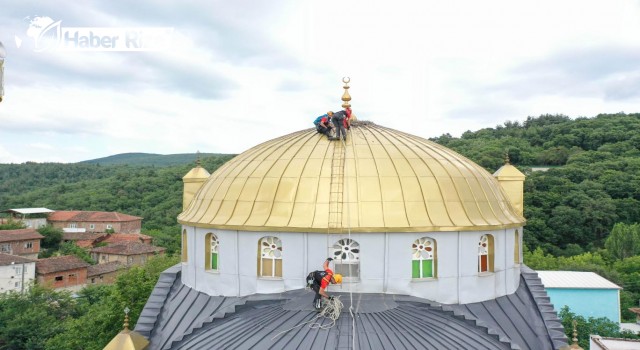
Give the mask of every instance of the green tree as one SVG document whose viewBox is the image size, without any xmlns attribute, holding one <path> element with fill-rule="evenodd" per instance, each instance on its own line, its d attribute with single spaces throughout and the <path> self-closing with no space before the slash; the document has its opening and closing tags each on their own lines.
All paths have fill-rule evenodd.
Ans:
<svg viewBox="0 0 640 350">
<path fill-rule="evenodd" d="M 620 333 L 619 324 L 605 317 L 598 318 L 590 317 L 587 319 L 570 311 L 569 306 L 564 306 L 560 311 L 558 315 L 563 325 L 566 334 L 569 339 L 572 339 L 573 325 L 574 319 L 577 323 L 578 343 L 583 349 L 589 349 L 589 336 L 593 334 L 602 336 L 603 337 L 634 337 L 627 333 Z"/>
<path fill-rule="evenodd" d="M 17 222 L 11 220 L 11 219 L 6 223 L 4 224 L 0 224 L 0 230 L 10 230 L 23 229 L 27 227 L 21 222 Z"/>
<path fill-rule="evenodd" d="M 636 224 L 628 225 L 624 223 L 616 223 L 614 226 L 605 242 L 605 246 L 608 251 L 615 259 L 622 260 L 628 257 L 634 256 L 640 254 L 640 225 Z"/>
<path fill-rule="evenodd" d="M 173 227 L 169 227 L 161 230 L 157 229 L 150 230 L 145 232 L 146 235 L 153 237 L 153 244 L 167 248 L 166 254 L 170 255 L 174 255 L 175 253 L 180 251 L 181 245 L 181 237 L 179 233 L 179 229 Z"/>
<path fill-rule="evenodd" d="M 525 248 L 523 256 L 525 264 L 531 268 L 535 270 L 558 270 L 558 260 L 553 256 L 549 254 L 545 254 L 542 248 L 538 247 L 532 252 Z"/>
<path fill-rule="evenodd" d="M 11 350 L 31 350 L 44 349 L 46 341 L 63 330 L 64 321 L 73 318 L 78 312 L 77 303 L 73 300 L 68 292 L 58 292 L 34 285 L 26 294 L 11 293 L 0 294 L 0 342 L 2 349 Z"/>
<path fill-rule="evenodd" d="M 80 292 L 80 299 L 86 299 L 83 304 L 84 313 L 76 318 L 69 319 L 64 323 L 62 331 L 48 340 L 46 344 L 46 350 L 100 350 L 121 330 L 124 314 L 123 310 L 127 306 L 130 310 L 130 324 L 135 324 L 157 281 L 161 272 L 179 262 L 178 257 L 158 256 L 149 260 L 146 265 L 133 267 L 118 276 L 115 284 L 100 289 L 92 288 L 86 288 Z"/>
<path fill-rule="evenodd" d="M 62 240 L 63 234 L 62 230 L 58 228 L 54 228 L 52 225 L 47 225 L 36 230 L 45 237 L 41 241 L 41 248 L 55 250 L 59 249 L 59 246 Z"/>
<path fill-rule="evenodd" d="M 65 242 L 60 245 L 59 251 L 60 255 L 73 255 L 83 260 L 92 265 L 96 263 L 88 252 L 84 249 L 78 246 L 73 242 Z"/>
</svg>

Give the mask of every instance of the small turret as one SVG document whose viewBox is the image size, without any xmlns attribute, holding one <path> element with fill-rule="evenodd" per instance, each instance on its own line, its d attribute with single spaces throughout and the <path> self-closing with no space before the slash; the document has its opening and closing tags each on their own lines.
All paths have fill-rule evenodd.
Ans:
<svg viewBox="0 0 640 350">
<path fill-rule="evenodd" d="M 145 337 L 135 331 L 129 330 L 129 317 L 128 319 L 129 308 L 128 307 L 124 309 L 125 314 L 124 329 L 119 333 L 107 344 L 103 350 L 143 350 L 148 348 L 149 342 Z"/>
<path fill-rule="evenodd" d="M 184 187 L 183 194 L 183 211 L 187 208 L 193 198 L 204 182 L 209 178 L 210 174 L 207 170 L 201 167 L 199 157 L 196 162 L 196 166 L 187 173 L 183 178 Z"/>
<path fill-rule="evenodd" d="M 524 201 L 524 196 L 523 192 L 525 175 L 514 166 L 510 164 L 509 159 L 507 154 L 505 161 L 505 164 L 494 173 L 493 175 L 498 181 L 510 200 L 514 208 L 523 217 Z"/>
</svg>

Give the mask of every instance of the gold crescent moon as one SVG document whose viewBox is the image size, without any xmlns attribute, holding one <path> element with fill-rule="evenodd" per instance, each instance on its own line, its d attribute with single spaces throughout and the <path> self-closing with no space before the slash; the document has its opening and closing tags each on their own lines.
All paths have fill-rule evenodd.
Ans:
<svg viewBox="0 0 640 350">
<path fill-rule="evenodd" d="M 345 84 L 350 82 L 350 78 L 348 77 L 343 77 L 343 78 L 342 80 L 344 84 L 345 82 Z"/>
</svg>

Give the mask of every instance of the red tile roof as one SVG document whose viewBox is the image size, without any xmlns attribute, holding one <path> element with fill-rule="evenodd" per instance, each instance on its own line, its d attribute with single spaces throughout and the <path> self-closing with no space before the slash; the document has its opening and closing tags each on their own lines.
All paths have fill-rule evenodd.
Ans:
<svg viewBox="0 0 640 350">
<path fill-rule="evenodd" d="M 30 259 L 19 256 L 2 253 L 0 253 L 0 266 L 11 265 L 12 263 L 19 264 L 25 263 L 36 262 L 36 260 L 34 259 Z"/>
<path fill-rule="evenodd" d="M 75 256 L 62 256 L 58 257 L 55 257 L 43 259 L 38 260 L 36 264 L 36 274 L 46 274 L 54 272 L 64 271 L 86 267 L 90 266 L 90 264 L 79 258 Z"/>
<path fill-rule="evenodd" d="M 93 240 L 101 238 L 107 234 L 98 233 L 100 234 L 95 233 L 85 232 L 63 232 L 63 240 L 69 240 L 73 241 L 80 240 Z"/>
<path fill-rule="evenodd" d="M 117 261 L 113 261 L 115 262 L 110 262 L 94 265 L 89 266 L 87 269 L 87 276 L 89 277 L 99 275 L 116 271 L 125 267 L 123 264 Z"/>
<path fill-rule="evenodd" d="M 115 234 L 110 234 L 101 242 L 109 243 L 132 242 L 151 242 L 152 237 L 147 235 L 141 234 L 137 234 L 113 233 Z"/>
<path fill-rule="evenodd" d="M 120 255 L 135 255 L 148 253 L 163 252 L 167 249 L 150 245 L 138 242 L 122 242 L 107 246 L 91 249 L 91 253 L 100 253 Z"/>
<path fill-rule="evenodd" d="M 120 213 L 114 212 L 84 211 L 57 211 L 48 215 L 48 221 L 73 222 L 125 222 L 142 220 L 142 217 L 138 217 Z"/>
<path fill-rule="evenodd" d="M 27 240 L 40 239 L 45 238 L 34 229 L 18 229 L 16 230 L 0 230 L 0 242 L 7 242 Z"/>
</svg>

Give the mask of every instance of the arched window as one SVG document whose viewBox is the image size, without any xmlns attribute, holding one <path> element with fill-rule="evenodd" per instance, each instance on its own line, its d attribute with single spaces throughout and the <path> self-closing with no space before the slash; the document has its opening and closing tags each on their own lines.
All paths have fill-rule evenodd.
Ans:
<svg viewBox="0 0 640 350">
<path fill-rule="evenodd" d="M 436 241 L 430 238 L 424 237 L 413 242 L 412 247 L 412 278 L 433 278 L 437 276 L 436 271 Z"/>
<path fill-rule="evenodd" d="M 187 243 L 187 232 L 185 228 L 182 233 L 182 244 L 181 257 L 181 261 L 185 263 L 188 262 Z"/>
<path fill-rule="evenodd" d="M 516 228 L 515 233 L 514 252 L 514 264 L 518 265 L 521 263 L 520 248 L 520 237 L 519 232 Z"/>
<path fill-rule="evenodd" d="M 205 270 L 216 271 L 218 270 L 218 247 L 219 243 L 218 239 L 216 235 L 212 233 L 207 233 L 205 237 Z"/>
<path fill-rule="evenodd" d="M 264 237 L 259 240 L 259 248 L 258 276 L 263 277 L 282 277 L 282 243 L 280 239 L 272 236 Z"/>
<path fill-rule="evenodd" d="M 360 250 L 359 243 L 351 239 L 345 238 L 337 241 L 333 246 L 333 255 L 335 271 L 333 272 L 341 274 L 345 277 L 359 278 L 359 254 Z"/>
<path fill-rule="evenodd" d="M 489 272 L 494 272 L 494 240 L 492 235 L 482 235 L 478 244 L 478 273 Z"/>
</svg>

